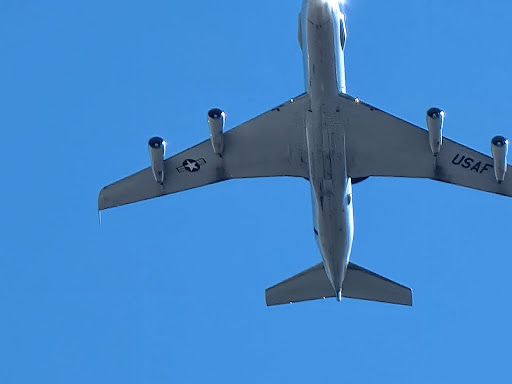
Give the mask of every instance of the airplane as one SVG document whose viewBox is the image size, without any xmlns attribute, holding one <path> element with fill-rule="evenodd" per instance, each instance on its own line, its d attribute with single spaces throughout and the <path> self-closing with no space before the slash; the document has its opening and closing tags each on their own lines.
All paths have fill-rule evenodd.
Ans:
<svg viewBox="0 0 512 384">
<path fill-rule="evenodd" d="M 372 176 L 426 178 L 512 197 L 512 177 L 506 177 L 509 139 L 496 135 L 491 141 L 492 158 L 442 136 L 445 111 L 434 106 L 426 111 L 426 130 L 385 112 L 346 93 L 344 58 L 346 39 L 345 17 L 337 0 L 303 0 L 298 26 L 298 38 L 303 57 L 305 92 L 262 114 L 230 130 L 224 131 L 226 113 L 217 107 L 207 112 L 210 138 L 165 160 L 166 141 L 159 137 L 152 137 L 148 143 L 151 166 L 101 189 L 98 199 L 98 211 L 232 179 L 283 176 L 305 178 L 311 185 L 313 216 L 313 231 L 322 259 L 320 263 L 265 290 L 266 305 L 274 305 L 334 297 L 339 301 L 344 297 L 412 306 L 412 290 L 349 261 L 354 234 L 352 186 Z"/>
</svg>

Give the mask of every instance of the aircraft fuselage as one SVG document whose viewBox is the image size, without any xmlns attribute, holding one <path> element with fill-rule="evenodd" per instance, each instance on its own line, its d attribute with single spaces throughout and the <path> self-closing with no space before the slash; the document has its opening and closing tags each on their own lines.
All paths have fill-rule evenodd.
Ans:
<svg viewBox="0 0 512 384">
<path fill-rule="evenodd" d="M 353 217 L 351 180 L 347 175 L 347 164 L 345 150 L 345 132 L 337 103 L 339 93 L 345 93 L 345 79 L 342 40 L 344 36 L 344 19 L 337 2 L 333 0 L 304 0 L 300 20 L 300 30 L 304 63 L 305 88 L 310 97 L 311 105 L 306 114 L 306 132 L 309 162 L 309 172 L 312 191 L 313 218 L 315 236 L 322 256 L 324 267 L 339 300 L 353 242 Z"/>
</svg>

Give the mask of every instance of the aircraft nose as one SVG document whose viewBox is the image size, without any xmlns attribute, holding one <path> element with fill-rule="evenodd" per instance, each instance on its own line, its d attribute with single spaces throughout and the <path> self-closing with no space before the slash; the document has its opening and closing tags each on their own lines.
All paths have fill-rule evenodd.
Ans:
<svg viewBox="0 0 512 384">
<path fill-rule="evenodd" d="M 308 10 L 308 19 L 312 22 L 316 24 L 324 24 L 330 20 L 331 14 L 331 0 L 310 0 Z"/>
</svg>

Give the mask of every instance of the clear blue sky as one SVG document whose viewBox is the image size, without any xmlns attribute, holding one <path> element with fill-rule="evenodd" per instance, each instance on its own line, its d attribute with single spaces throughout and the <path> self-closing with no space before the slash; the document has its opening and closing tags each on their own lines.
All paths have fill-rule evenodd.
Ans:
<svg viewBox="0 0 512 384">
<path fill-rule="evenodd" d="M 104 212 L 101 228 L 96 217 L 97 197 L 100 187 L 149 165 L 147 138 L 157 134 L 167 139 L 172 154 L 207 138 L 206 110 L 215 106 L 225 109 L 228 129 L 303 92 L 303 69 L 297 38 L 297 18 L 301 1 L 111 1 L 4 1 L 0 15 L 0 137 L 2 229 L 0 248 L 0 383 L 197 383 L 214 382 L 247 383 L 504 382 L 510 375 L 512 266 L 510 236 L 511 199 L 425 180 L 371 179 L 354 187 L 355 238 L 351 261 L 414 288 L 413 308 L 345 299 L 340 303 L 330 300 L 266 308 L 263 289 L 321 261 L 312 232 L 309 185 L 301 179 L 263 179 L 232 181 Z M 488 154 L 492 135 L 511 135 L 512 50 L 510 46 L 512 3 L 508 1 L 385 1 L 351 0 L 347 7 L 346 79 L 348 93 L 424 127 L 426 109 L 438 105 L 446 109 L 445 135 Z"/>
</svg>

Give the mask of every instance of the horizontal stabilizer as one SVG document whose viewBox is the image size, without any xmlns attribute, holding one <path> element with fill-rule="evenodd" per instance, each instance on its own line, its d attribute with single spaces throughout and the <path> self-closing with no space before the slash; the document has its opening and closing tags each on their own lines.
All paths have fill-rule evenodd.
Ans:
<svg viewBox="0 0 512 384">
<path fill-rule="evenodd" d="M 412 293 L 411 289 L 376 274 L 352 263 L 349 263 L 342 289 L 343 297 L 406 305 L 412 305 Z M 267 306 L 282 304 L 319 299 L 330 297 L 336 297 L 335 292 L 326 274 L 322 262 L 313 267 L 302 272 L 270 288 L 265 290 L 266 302 Z"/>
<path fill-rule="evenodd" d="M 267 306 L 319 299 L 329 297 L 335 297 L 335 293 L 327 276 L 323 267 L 323 263 L 319 263 L 313 267 L 302 272 L 270 288 L 266 289 L 265 294 Z"/>
<path fill-rule="evenodd" d="M 343 286 L 343 297 L 383 302 L 412 306 L 412 291 L 411 289 L 354 264 L 349 263 Z"/>
</svg>

